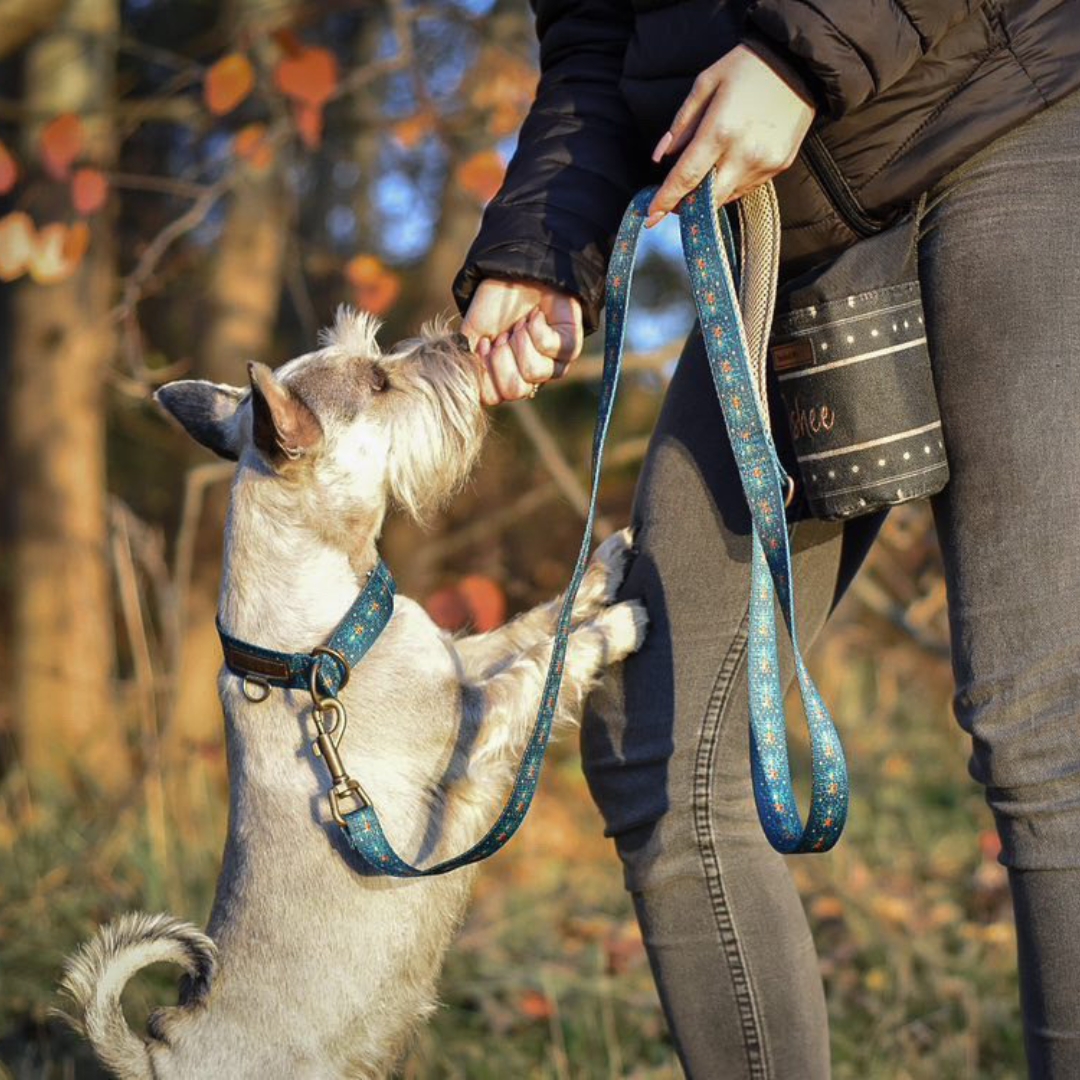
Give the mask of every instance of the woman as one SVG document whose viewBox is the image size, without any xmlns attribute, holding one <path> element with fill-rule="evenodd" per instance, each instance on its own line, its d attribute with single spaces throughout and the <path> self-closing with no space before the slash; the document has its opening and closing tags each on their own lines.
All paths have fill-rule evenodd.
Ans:
<svg viewBox="0 0 1080 1080">
<path fill-rule="evenodd" d="M 521 398 L 566 369 L 597 322 L 606 263 L 620 215 L 635 189 L 662 178 L 650 218 L 671 212 L 713 164 L 728 199 L 774 177 L 783 217 L 782 278 L 816 265 L 889 223 L 926 192 L 917 248 L 927 330 L 952 479 L 932 503 L 946 568 L 958 721 L 972 737 L 971 774 L 984 785 L 1002 843 L 1016 915 L 1026 1051 L 1032 1077 L 1080 1078 L 1080 596 L 1080 446 L 1068 413 L 1080 385 L 1080 225 L 1080 0 L 633 0 L 536 0 L 542 78 L 502 190 L 492 202 L 454 290 L 482 364 L 487 404 Z M 593 699 L 582 736 L 586 776 L 619 852 L 678 1053 L 690 1078 L 821 1078 L 830 1075 L 825 1002 L 807 922 L 787 868 L 762 835 L 750 786 L 745 659 L 750 523 L 697 333 L 691 337 L 667 394 L 636 493 L 637 548 L 621 595 L 643 597 L 653 619 L 646 644 Z M 858 568 L 883 514 L 839 524 L 803 518 L 790 524 L 802 647 L 807 648 Z M 782 419 L 773 421 L 781 459 L 793 466 Z"/>
</svg>

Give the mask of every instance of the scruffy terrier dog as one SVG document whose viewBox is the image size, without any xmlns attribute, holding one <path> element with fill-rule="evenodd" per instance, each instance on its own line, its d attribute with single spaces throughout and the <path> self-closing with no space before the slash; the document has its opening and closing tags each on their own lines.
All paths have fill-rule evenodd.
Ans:
<svg viewBox="0 0 1080 1080">
<path fill-rule="evenodd" d="M 231 792 L 223 865 L 206 934 L 170 916 L 129 914 L 108 925 L 69 961 L 63 985 L 100 1060 L 123 1080 L 319 1080 L 384 1077 L 400 1059 L 418 1023 L 433 1010 L 441 962 L 465 910 L 474 869 L 407 881 L 363 872 L 326 807 L 324 765 L 312 755 L 311 698 L 303 692 L 275 689 L 259 704 L 244 695 L 239 677 L 224 668 L 218 682 L 225 716 Z M 461 486 L 475 461 L 486 426 L 475 363 L 462 336 L 437 323 L 385 354 L 376 345 L 376 321 L 343 309 L 319 349 L 272 370 L 252 363 L 248 390 L 189 380 L 163 386 L 156 398 L 197 441 L 239 464 L 231 491 L 219 616 L 227 634 L 271 649 L 294 653 L 322 644 L 347 611 L 377 559 L 376 544 L 389 500 L 418 518 Z M 559 602 L 548 603 L 489 633 L 456 638 L 437 628 L 420 605 L 400 596 L 389 623 L 339 696 L 353 718 L 340 752 L 351 775 L 361 780 L 393 845 L 405 858 L 431 865 L 465 850 L 480 837 L 501 810 L 536 715 L 551 648 Z M 639 648 L 647 620 L 639 604 L 612 602 L 630 543 L 625 531 L 609 539 L 595 552 L 577 599 L 555 724 L 573 723 L 602 668 Z M 132 1032 L 121 1013 L 120 992 L 135 971 L 162 960 L 185 968 L 180 1005 L 153 1013 L 145 1039 Z"/>
</svg>

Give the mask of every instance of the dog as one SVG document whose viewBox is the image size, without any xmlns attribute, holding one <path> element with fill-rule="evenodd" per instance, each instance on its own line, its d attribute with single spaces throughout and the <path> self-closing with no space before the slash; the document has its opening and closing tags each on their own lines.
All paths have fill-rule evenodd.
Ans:
<svg viewBox="0 0 1080 1080">
<path fill-rule="evenodd" d="M 434 1010 L 441 963 L 465 912 L 475 866 L 428 878 L 400 879 L 372 874 L 348 848 L 327 807 L 325 772 L 312 750 L 312 697 L 303 691 L 272 689 L 260 703 L 245 694 L 242 679 L 224 666 L 219 677 L 230 779 L 229 825 L 220 875 L 207 932 L 167 915 L 127 914 L 102 929 L 68 961 L 61 988 L 75 1005 L 70 1021 L 89 1039 L 100 1061 L 123 1080 L 320 1080 L 385 1077 L 400 1061 L 420 1023 Z M 274 370 L 250 363 L 247 389 L 187 379 L 162 386 L 154 397 L 200 444 L 238 464 L 230 494 L 219 618 L 226 634 L 271 649 L 294 653 L 323 643 L 349 607 L 378 559 L 377 540 L 391 502 L 421 521 L 466 482 L 486 432 L 477 364 L 463 336 L 439 321 L 385 353 L 377 344 L 378 321 L 342 308 L 317 349 Z M 482 836 L 503 805 L 536 717 L 561 602 L 544 604 L 487 633 L 456 637 L 437 627 L 418 603 L 399 596 L 391 619 L 339 696 L 352 718 L 340 754 L 377 809 L 389 841 L 406 859 L 431 865 L 466 850 Z M 591 559 L 575 602 L 554 728 L 573 725 L 603 668 L 640 648 L 648 622 L 637 602 L 614 602 L 632 541 L 625 530 L 605 540 Z M 179 1005 L 153 1012 L 144 1038 L 127 1027 L 119 996 L 132 974 L 159 960 L 184 968 Z"/>
</svg>

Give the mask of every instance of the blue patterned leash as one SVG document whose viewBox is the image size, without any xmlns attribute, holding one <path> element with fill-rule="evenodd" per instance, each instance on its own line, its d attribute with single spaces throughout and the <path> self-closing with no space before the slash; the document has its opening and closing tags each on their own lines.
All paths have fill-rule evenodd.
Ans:
<svg viewBox="0 0 1080 1080">
<path fill-rule="evenodd" d="M 680 215 L 684 251 L 711 370 L 753 520 L 749 663 L 752 779 L 759 816 L 770 843 L 784 853 L 828 850 L 840 836 L 847 813 L 848 781 L 842 750 L 833 723 L 802 661 L 795 626 L 784 493 L 788 480 L 781 466 L 754 387 L 733 272 L 734 246 L 726 213 L 716 214 L 712 174 L 683 202 Z M 249 684 L 310 689 L 318 733 L 316 745 L 331 773 L 330 809 L 356 852 L 376 873 L 405 878 L 442 874 L 492 856 L 510 840 L 526 816 L 538 784 L 560 688 L 574 601 L 586 568 L 596 510 L 603 454 L 621 368 L 627 306 L 638 239 L 655 187 L 637 193 L 621 222 L 607 276 L 604 371 L 592 452 L 592 485 L 582 544 L 558 620 L 540 707 L 511 792 L 496 821 L 483 838 L 461 855 L 424 869 L 404 861 L 388 842 L 375 809 L 357 781 L 346 774 L 337 751 L 346 716 L 336 694 L 389 619 L 393 603 L 393 580 L 381 560 L 361 595 L 327 644 L 307 654 L 284 654 L 251 646 L 220 632 L 228 666 Z M 774 595 L 778 595 L 791 639 L 810 734 L 813 775 L 811 804 L 805 828 L 801 823 L 791 781 L 779 670 Z M 335 713 L 334 725 L 326 729 L 320 717 Z M 336 662 L 324 672 L 324 657 Z"/>
<path fill-rule="evenodd" d="M 726 212 L 716 210 L 712 173 L 683 202 L 679 212 L 682 242 L 710 368 L 753 523 L 748 664 L 752 778 L 758 814 L 769 842 L 781 853 L 799 853 L 829 850 L 840 837 L 847 815 L 849 792 L 846 764 L 836 728 L 803 662 L 797 636 L 785 499 L 788 478 L 780 463 L 754 383 L 735 281 L 724 246 L 717 239 L 718 216 L 727 249 L 733 248 Z M 778 595 L 791 643 L 810 740 L 812 771 L 811 806 L 803 827 L 792 785 L 779 663 L 774 595 Z M 637 207 L 643 204 L 643 194 L 634 199 Z"/>
</svg>

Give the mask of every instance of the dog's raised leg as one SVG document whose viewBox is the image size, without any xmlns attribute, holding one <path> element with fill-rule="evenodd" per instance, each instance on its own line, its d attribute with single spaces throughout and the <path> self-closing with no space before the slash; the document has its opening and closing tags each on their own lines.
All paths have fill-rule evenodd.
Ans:
<svg viewBox="0 0 1080 1080">
<path fill-rule="evenodd" d="M 489 632 L 453 639 L 452 646 L 458 657 L 463 678 L 470 680 L 489 678 L 497 673 L 527 650 L 553 637 L 563 600 L 561 596 L 520 615 L 503 626 Z M 632 531 L 627 527 L 607 538 L 593 553 L 575 599 L 572 615 L 572 627 L 595 618 L 614 601 L 616 592 L 623 579 L 633 540 Z"/>
<path fill-rule="evenodd" d="M 440 796 L 443 822 L 454 823 L 449 830 L 440 830 L 448 848 L 465 836 L 475 841 L 505 797 L 537 715 L 554 644 L 550 637 L 527 648 L 499 671 L 469 688 L 477 703 L 471 736 L 461 740 L 460 758 L 446 772 Z M 623 602 L 602 609 L 595 619 L 580 624 L 572 631 L 565 657 L 562 683 L 554 720 L 555 728 L 575 723 L 584 699 L 605 666 L 618 661 L 640 648 L 648 621 L 644 607 L 636 602 Z"/>
</svg>

